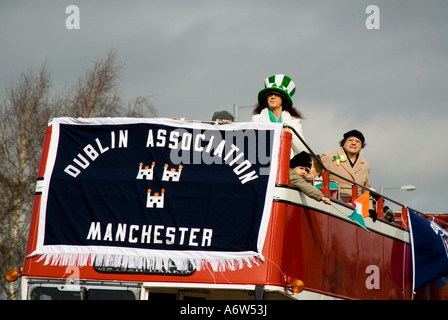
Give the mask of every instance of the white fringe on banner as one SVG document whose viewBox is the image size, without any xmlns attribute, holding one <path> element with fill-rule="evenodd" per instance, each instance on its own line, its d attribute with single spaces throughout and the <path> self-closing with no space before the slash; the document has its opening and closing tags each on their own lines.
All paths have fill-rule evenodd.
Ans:
<svg viewBox="0 0 448 320">
<path fill-rule="evenodd" d="M 96 254 L 92 253 L 86 254 L 78 253 L 74 254 L 62 253 L 41 254 L 37 262 L 44 260 L 44 265 L 59 266 L 78 266 L 76 267 L 92 266 L 93 262 L 97 266 L 107 267 L 145 269 L 149 269 L 160 270 L 164 268 L 169 269 L 171 265 L 170 260 L 173 262 L 178 270 L 188 270 L 190 264 L 197 270 L 207 269 L 208 263 L 216 273 L 216 271 L 222 272 L 229 270 L 233 271 L 242 269 L 245 265 L 251 268 L 254 264 L 259 266 L 258 261 L 254 259 L 257 258 L 264 263 L 264 258 L 260 255 L 256 256 L 250 255 L 250 256 L 227 258 L 186 258 L 164 257 L 152 257 L 137 255 L 103 254 Z"/>
</svg>

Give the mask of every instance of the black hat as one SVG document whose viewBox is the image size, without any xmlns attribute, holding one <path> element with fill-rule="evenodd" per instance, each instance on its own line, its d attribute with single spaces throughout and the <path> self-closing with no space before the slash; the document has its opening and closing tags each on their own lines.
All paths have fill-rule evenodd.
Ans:
<svg viewBox="0 0 448 320">
<path fill-rule="evenodd" d="M 212 121 L 221 120 L 228 120 L 233 121 L 234 119 L 233 115 L 227 111 L 223 110 L 225 111 L 217 111 L 213 114 L 212 119 Z"/>
<path fill-rule="evenodd" d="M 344 143 L 350 137 L 356 137 L 360 139 L 362 144 L 364 144 L 365 140 L 365 139 L 363 135 L 360 131 L 356 130 L 352 130 L 347 132 L 343 135 L 343 139 Z"/>
<path fill-rule="evenodd" d="M 310 155 L 307 152 L 303 151 L 302 152 L 296 155 L 291 159 L 290 164 L 290 168 L 292 169 L 298 166 L 302 166 L 311 169 L 312 162 L 311 159 Z"/>
</svg>

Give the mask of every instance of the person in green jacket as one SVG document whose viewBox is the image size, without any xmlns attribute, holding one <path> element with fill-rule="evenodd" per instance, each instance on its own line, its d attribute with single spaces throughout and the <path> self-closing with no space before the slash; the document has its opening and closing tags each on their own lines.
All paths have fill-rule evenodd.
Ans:
<svg viewBox="0 0 448 320">
<path fill-rule="evenodd" d="M 331 200 L 328 198 L 323 196 L 322 192 L 311 184 L 305 181 L 306 174 L 309 174 L 312 164 L 310 155 L 306 152 L 302 151 L 302 152 L 296 155 L 291 159 L 290 164 L 290 171 L 289 169 L 290 179 L 291 183 L 299 188 L 299 190 L 317 201 L 321 201 L 329 205 L 331 204 Z"/>
</svg>

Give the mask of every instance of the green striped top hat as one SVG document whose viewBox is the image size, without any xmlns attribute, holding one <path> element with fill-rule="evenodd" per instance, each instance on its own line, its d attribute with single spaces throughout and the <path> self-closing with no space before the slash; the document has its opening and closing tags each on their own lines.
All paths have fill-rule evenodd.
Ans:
<svg viewBox="0 0 448 320">
<path fill-rule="evenodd" d="M 265 79 L 265 88 L 260 91 L 258 95 L 258 101 L 261 106 L 266 106 L 266 94 L 271 91 L 276 91 L 282 94 L 284 98 L 282 102 L 284 107 L 288 108 L 292 107 L 293 103 L 292 97 L 295 92 L 295 84 L 290 77 L 282 74 L 278 74 Z"/>
</svg>

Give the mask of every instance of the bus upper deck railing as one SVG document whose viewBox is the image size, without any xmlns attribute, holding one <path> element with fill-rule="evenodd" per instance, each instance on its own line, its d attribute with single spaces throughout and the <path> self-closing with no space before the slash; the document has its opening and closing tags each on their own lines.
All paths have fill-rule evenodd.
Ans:
<svg viewBox="0 0 448 320">
<path fill-rule="evenodd" d="M 424 217 L 435 221 L 442 225 L 444 228 L 448 228 L 448 223 L 414 209 L 381 194 L 377 192 L 373 189 L 369 188 L 327 169 L 321 160 L 313 151 L 300 135 L 293 127 L 283 124 L 284 130 L 288 129 L 300 140 L 312 156 L 313 156 L 323 169 L 322 176 L 322 191 L 323 195 L 329 197 L 330 191 L 330 175 L 335 176 L 352 184 L 351 200 L 350 203 L 343 202 L 337 199 L 330 197 L 331 201 L 339 203 L 347 206 L 348 205 L 355 207 L 354 201 L 358 198 L 358 188 L 368 191 L 376 201 L 376 206 L 377 218 L 383 219 L 384 201 L 386 200 L 400 207 L 401 207 L 401 226 L 408 229 L 407 210 L 409 209 Z"/>
<path fill-rule="evenodd" d="M 322 193 L 332 201 L 345 206 L 356 207 L 354 202 L 358 197 L 358 189 L 360 188 L 369 192 L 376 204 L 377 218 L 384 220 L 384 203 L 386 200 L 401 208 L 401 227 L 408 229 L 407 212 L 410 209 L 420 215 L 427 219 L 430 219 L 438 223 L 443 226 L 443 228 L 448 229 L 448 222 L 436 218 L 432 215 L 429 215 L 409 207 L 393 199 L 376 192 L 373 188 L 369 188 L 336 173 L 326 168 L 319 157 L 318 158 L 311 148 L 295 129 L 287 124 L 283 124 L 283 130 L 287 129 L 299 139 L 309 152 L 313 156 L 323 169 L 322 176 Z M 350 201 L 347 203 L 330 196 L 330 175 L 337 177 L 352 184 L 351 197 Z M 203 121 L 197 120 L 197 122 L 216 124 L 227 124 L 233 122 L 228 120 Z M 397 220 L 395 224 L 396 226 L 398 221 Z M 396 211 L 394 214 L 397 215 Z M 171 118 L 174 119 L 178 118 Z"/>
</svg>

